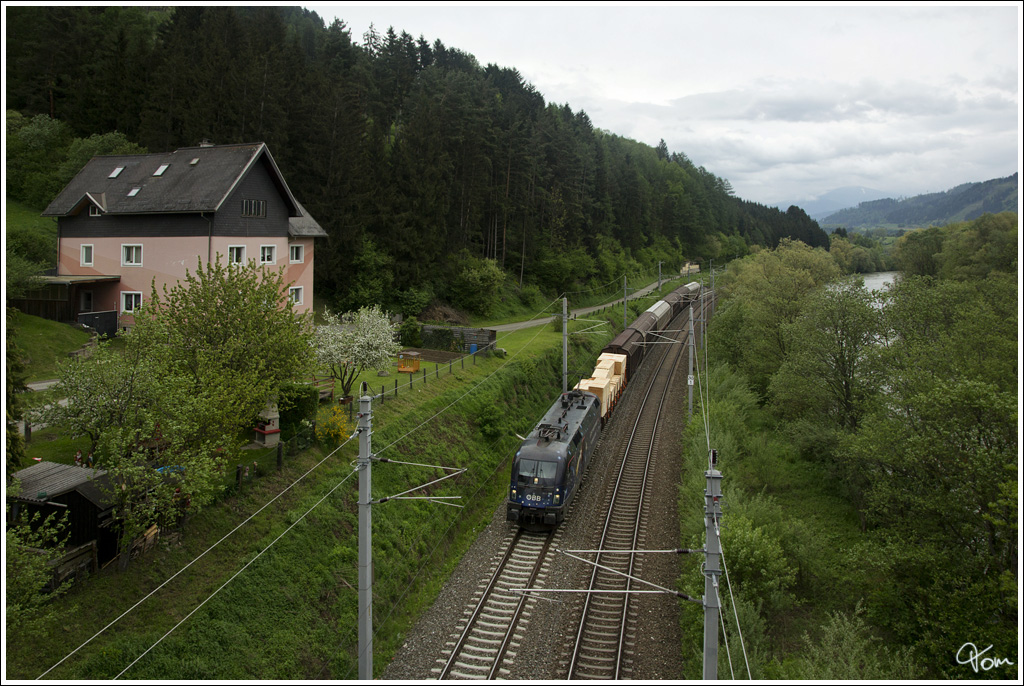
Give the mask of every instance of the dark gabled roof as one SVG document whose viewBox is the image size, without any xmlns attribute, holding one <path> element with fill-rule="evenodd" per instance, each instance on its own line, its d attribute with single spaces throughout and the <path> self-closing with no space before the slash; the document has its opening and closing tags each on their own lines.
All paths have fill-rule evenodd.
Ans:
<svg viewBox="0 0 1024 686">
<path fill-rule="evenodd" d="M 182 148 L 170 153 L 99 156 L 92 158 L 50 204 L 41 215 L 59 217 L 74 215 L 90 205 L 95 205 L 106 214 L 139 214 L 216 212 L 238 184 L 256 164 L 265 164 L 275 184 L 288 205 L 290 225 L 297 224 L 300 235 L 327 235 L 317 222 L 304 211 L 292 194 L 265 144 L 250 144 L 202 146 Z M 166 165 L 160 175 L 154 174 Z"/>
<path fill-rule="evenodd" d="M 107 483 L 106 471 L 102 470 L 44 461 L 17 472 L 13 476 L 21 485 L 20 494 L 23 498 L 43 500 L 55 498 L 72 491 L 77 491 L 102 510 L 109 506 L 108 499 L 100 488 Z"/>
</svg>

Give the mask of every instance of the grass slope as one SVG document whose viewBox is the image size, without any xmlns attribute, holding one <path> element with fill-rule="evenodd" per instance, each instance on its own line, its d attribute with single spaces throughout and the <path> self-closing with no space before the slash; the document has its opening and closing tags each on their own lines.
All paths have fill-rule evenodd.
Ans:
<svg viewBox="0 0 1024 686">
<path fill-rule="evenodd" d="M 133 679 L 245 679 L 356 678 L 357 481 L 351 464 L 358 453 L 355 440 L 333 455 L 324 446 L 287 458 L 284 473 L 269 475 L 193 517 L 180 532 L 168 532 L 155 552 L 136 560 L 125 574 L 106 571 L 74 587 L 59 603 L 59 617 L 43 639 L 30 644 L 8 634 L 8 678 L 36 678 L 193 560 L 197 562 L 46 676 L 51 679 L 111 679 L 168 633 L 172 632 L 124 674 Z M 476 366 L 458 367 L 374 407 L 373 450 L 379 457 L 422 464 L 467 467 L 465 474 L 430 488 L 432 495 L 461 495 L 462 510 L 417 500 L 394 500 L 373 507 L 375 664 L 379 674 L 420 612 L 432 602 L 451 569 L 504 496 L 509 460 L 518 444 L 515 433 L 525 433 L 559 393 L 561 381 L 561 337 L 548 325 L 504 335 L 500 343 L 513 357 L 483 357 Z M 390 496 L 443 476 L 440 468 L 377 463 L 373 467 L 374 498 Z M 574 337 L 569 367 L 591 363 L 606 338 Z M 274 497 L 273 503 L 208 554 L 197 557 Z"/>
<path fill-rule="evenodd" d="M 47 380 L 56 378 L 58 362 L 88 342 L 91 337 L 88 332 L 69 325 L 18 312 L 15 324 L 16 329 L 14 341 L 21 351 L 26 364 L 27 382 Z"/>
</svg>

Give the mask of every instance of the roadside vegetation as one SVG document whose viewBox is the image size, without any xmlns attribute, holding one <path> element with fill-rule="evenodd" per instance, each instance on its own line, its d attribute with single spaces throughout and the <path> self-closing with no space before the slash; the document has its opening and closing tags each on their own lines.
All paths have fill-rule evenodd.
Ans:
<svg viewBox="0 0 1024 686">
<path fill-rule="evenodd" d="M 237 678 L 352 677 L 355 671 L 356 479 L 350 466 L 357 450 L 353 440 L 246 526 L 47 677 L 112 678 L 258 553 L 267 552 L 126 674 L 135 678 Z M 452 365 L 452 373 L 431 367 L 427 379 L 374 406 L 374 448 L 383 458 L 429 465 L 469 467 L 467 473 L 430 491 L 437 495 L 462 495 L 464 510 L 418 501 L 397 500 L 375 507 L 375 568 L 379 570 L 375 584 L 376 663 L 381 670 L 418 613 L 433 600 L 449 570 L 504 496 L 507 462 L 518 441 L 514 434 L 526 432 L 560 387 L 561 335 L 551 325 L 502 334 L 498 342 L 508 356 L 482 356 Z M 322 403 L 319 415 L 334 418 L 333 431 L 318 431 L 316 446 L 286 458 L 286 467 L 236 489 L 225 488 L 218 500 L 189 517 L 180 529 L 168 529 L 159 546 L 120 574 L 107 570 L 49 603 L 53 615 L 42 625 L 41 643 L 21 642 L 17 633 L 8 633 L 9 676 L 36 677 L 199 554 L 335 449 L 355 429 L 346 412 Z M 436 469 L 378 463 L 373 471 L 376 496 L 392 495 L 441 476 Z M 609 323 L 601 336 L 572 337 L 571 366 L 585 368 L 622 319 L 621 307 L 604 313 Z M 337 490 L 301 521 L 303 514 L 337 485 Z M 268 546 L 292 523 L 296 527 L 269 550 Z"/>
<path fill-rule="evenodd" d="M 1015 215 L 1002 214 L 940 229 L 909 232 L 895 246 L 902 274 L 887 292 L 868 293 L 859 281 L 842 278 L 826 252 L 793 243 L 730 264 L 709 333 L 709 395 L 700 415 L 710 424 L 710 439 L 699 421 L 686 428 L 687 462 L 680 494 L 685 547 L 700 547 L 703 536 L 703 479 L 709 447 L 718 449 L 727 503 L 721 536 L 753 678 L 795 679 L 1015 678 L 1017 671 L 1018 442 L 1017 425 L 1017 272 Z M 733 670 L 746 677 L 730 596 L 724 598 L 733 664 L 720 652 L 719 678 Z M 975 671 L 957 651 L 969 642 L 1012 664 Z M 684 610 L 684 651 L 700 645 L 701 612 Z M 679 582 L 691 596 L 704 593 L 698 560 L 691 560 Z"/>
</svg>

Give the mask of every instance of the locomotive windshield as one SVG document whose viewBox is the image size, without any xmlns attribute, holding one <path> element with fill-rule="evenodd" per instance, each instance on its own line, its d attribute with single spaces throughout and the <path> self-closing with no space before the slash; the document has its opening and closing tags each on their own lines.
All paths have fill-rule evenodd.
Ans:
<svg viewBox="0 0 1024 686">
<path fill-rule="evenodd" d="M 519 462 L 518 484 L 522 486 L 534 486 L 553 487 L 555 484 L 558 464 L 554 462 L 526 459 L 521 459 Z"/>
</svg>

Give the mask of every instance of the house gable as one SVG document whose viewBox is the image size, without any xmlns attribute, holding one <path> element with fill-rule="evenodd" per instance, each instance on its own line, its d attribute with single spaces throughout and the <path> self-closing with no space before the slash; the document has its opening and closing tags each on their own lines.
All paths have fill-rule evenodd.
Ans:
<svg viewBox="0 0 1024 686">
<path fill-rule="evenodd" d="M 298 207 L 291 195 L 277 181 L 277 176 L 272 166 L 266 162 L 269 155 L 255 161 L 225 197 L 214 217 L 212 230 L 214 236 L 288 236 L 289 217 L 298 211 Z"/>
<path fill-rule="evenodd" d="M 312 302 L 313 238 L 328 236 L 292 194 L 265 143 L 237 145 L 197 146 L 162 154 L 94 156 L 42 213 L 58 219 L 58 276 L 116 277 L 116 282 L 79 287 L 64 304 L 65 318 L 92 311 L 115 312 L 120 326 L 130 326 L 135 308 L 147 299 L 151 289 L 175 284 L 202 262 L 219 260 L 242 261 L 286 268 L 285 280 L 304 290 L 303 305 Z M 309 239 L 301 263 L 289 260 L 289 242 Z"/>
</svg>

